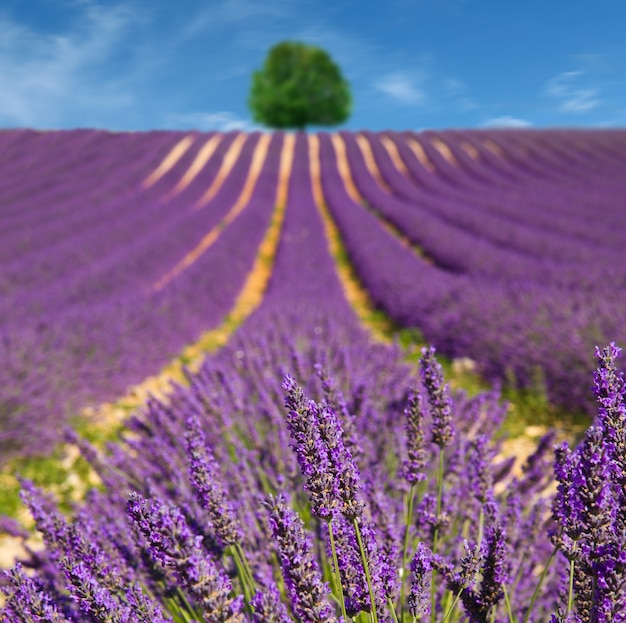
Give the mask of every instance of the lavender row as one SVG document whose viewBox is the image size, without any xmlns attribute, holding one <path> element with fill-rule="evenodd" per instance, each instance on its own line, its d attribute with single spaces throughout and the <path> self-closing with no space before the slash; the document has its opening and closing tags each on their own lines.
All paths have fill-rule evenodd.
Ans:
<svg viewBox="0 0 626 623">
<path fill-rule="evenodd" d="M 6 599 L 0 621 L 28 620 L 38 615 L 54 621 L 222 621 L 232 623 L 373 621 L 407 623 L 427 617 L 436 623 L 450 620 L 603 623 L 619 621 L 626 607 L 621 553 L 626 545 L 626 459 L 622 451 L 626 425 L 626 386 L 614 363 L 620 350 L 613 345 L 598 352 L 594 389 L 598 404 L 596 420 L 577 449 L 555 445 L 552 431 L 540 439 L 518 476 L 512 474 L 514 460 L 496 458 L 502 446 L 494 438 L 506 410 L 494 392 L 473 397 L 450 392 L 431 348 L 422 350 L 419 375 L 389 357 L 389 352 L 343 334 L 341 325 L 330 322 L 322 337 L 310 324 L 309 340 L 296 345 L 280 329 L 270 357 L 257 333 L 247 334 L 246 350 L 214 355 L 198 375 L 189 375 L 190 388 L 175 387 L 167 405 L 151 399 L 127 424 L 127 433 L 103 454 L 70 434 L 101 477 L 103 485 L 64 518 L 48 495 L 23 480 L 23 497 L 46 544 L 4 575 Z M 15 535 L 21 528 L 2 522 Z"/>
<path fill-rule="evenodd" d="M 144 171 L 149 171 L 154 165 L 155 156 L 166 149 L 163 140 L 170 144 L 174 137 L 163 133 L 145 136 L 128 133 L 113 135 L 103 132 L 94 132 L 85 135 L 62 131 L 54 144 L 34 145 L 32 149 L 33 162 L 19 165 L 19 170 L 5 172 L 12 181 L 3 194 L 3 223 L 9 231 L 19 232 L 35 219 L 44 224 L 58 216 L 73 214 L 63 202 L 70 197 L 74 202 L 77 194 L 87 194 L 84 209 L 89 209 L 89 195 L 99 195 L 98 185 L 94 186 L 94 181 L 107 184 L 119 183 L 127 178 L 143 162 L 143 169 L 132 178 L 131 184 L 137 184 Z"/>
<path fill-rule="evenodd" d="M 267 229 L 274 206 L 282 137 L 276 134 L 270 146 L 267 164 L 247 207 L 221 234 L 219 239 L 165 287 L 157 291 L 140 291 L 133 295 L 103 297 L 88 307 L 80 306 L 80 301 L 57 314 L 43 315 L 20 327 L 3 327 L 0 341 L 2 368 L 1 397 L 3 428 L 2 447 L 4 460 L 16 452 L 46 452 L 57 439 L 62 422 L 84 405 L 100 403 L 123 395 L 128 387 L 157 372 L 188 344 L 196 340 L 202 332 L 218 325 L 232 307 L 257 254 L 259 245 Z M 159 247 L 153 248 L 158 257 Z"/>
<path fill-rule="evenodd" d="M 582 257 L 575 262 L 565 263 L 531 256 L 511 250 L 502 244 L 496 245 L 480 236 L 476 231 L 468 231 L 455 223 L 451 224 L 438 218 L 436 213 L 447 212 L 466 225 L 473 219 L 466 206 L 447 205 L 434 200 L 428 208 L 425 202 L 411 203 L 384 192 L 370 174 L 353 137 L 343 134 L 355 184 L 366 201 L 385 218 L 391 222 L 405 235 L 415 243 L 441 267 L 452 272 L 488 277 L 498 281 L 530 281 L 568 288 L 575 287 L 582 290 L 590 290 L 597 286 L 600 272 L 607 278 L 607 264 L 612 283 L 620 284 L 626 282 L 623 267 L 614 265 L 616 259 L 624 254 L 614 251 L 610 258 L 601 258 L 599 262 L 590 251 L 587 262 L 583 261 L 585 248 L 580 249 Z M 483 227 L 490 232 L 487 221 Z M 475 229 L 480 231 L 480 224 L 476 223 Z M 591 257 L 596 261 L 590 266 Z M 399 176 L 393 181 L 400 182 Z M 511 225 L 508 231 L 514 230 Z"/>
<path fill-rule="evenodd" d="M 549 397 L 564 407 L 591 409 L 584 390 L 584 378 L 591 373 L 593 363 L 588 355 L 598 337 L 622 339 L 624 298 L 621 291 L 607 291 L 591 299 L 584 291 L 551 289 L 530 283 L 507 283 L 449 272 L 418 257 L 381 226 L 379 220 L 367 210 L 352 201 L 343 187 L 335 163 L 335 155 L 329 136 L 322 133 L 320 137 L 321 147 L 322 181 L 328 206 L 339 228 L 351 261 L 360 279 L 378 306 L 392 317 L 400 326 L 417 328 L 446 355 L 454 357 L 468 356 L 477 361 L 483 374 L 493 381 L 513 376 L 521 386 L 530 386 L 539 373 L 543 374 Z"/>
<path fill-rule="evenodd" d="M 10 316 L 17 309 L 30 320 L 42 306 L 42 302 L 56 301 L 58 309 L 64 311 L 68 308 L 89 306 L 112 297 L 134 298 L 137 294 L 141 295 L 184 257 L 187 252 L 197 246 L 202 239 L 225 215 L 237 199 L 250 166 L 251 152 L 239 158 L 231 174 L 212 202 L 200 210 L 195 210 L 193 196 L 199 196 L 206 188 L 208 183 L 204 175 L 198 175 L 186 191 L 168 201 L 163 201 L 151 194 L 138 193 L 132 210 L 123 210 L 129 198 L 112 196 L 111 206 L 119 207 L 118 219 L 107 219 L 100 228 L 83 237 L 79 244 L 72 244 L 73 240 L 62 246 L 53 247 L 37 259 L 30 257 L 13 265 L 14 279 L 22 285 L 22 291 L 14 294 L 11 306 L 3 311 Z M 251 149 L 256 144 L 257 136 L 251 136 L 248 141 Z M 33 282 L 45 284 L 36 289 Z"/>
<path fill-rule="evenodd" d="M 588 215 L 577 215 L 573 205 L 580 201 L 580 197 L 573 198 L 568 195 L 564 184 L 538 187 L 512 183 L 510 189 L 506 191 L 501 189 L 471 193 L 438 179 L 438 175 L 426 171 L 406 144 L 403 138 L 389 134 L 409 170 L 411 178 L 415 180 L 419 187 L 433 195 L 432 188 L 436 199 L 459 206 L 464 206 L 467 214 L 487 211 L 492 219 L 495 212 L 507 220 L 507 228 L 516 223 L 562 232 L 565 236 L 583 240 L 587 239 L 597 244 L 618 246 L 623 238 L 622 228 L 615 226 L 624 218 L 617 214 L 612 218 L 611 213 L 615 213 L 615 205 L 605 208 L 593 195 L 593 188 L 588 188 L 582 199 L 597 205 L 603 210 L 604 218 L 594 220 L 594 228 L 590 229 Z M 462 175 L 457 168 L 445 163 L 446 167 L 456 176 Z M 433 187 L 434 180 L 438 180 L 437 185 Z"/>
<path fill-rule="evenodd" d="M 520 210 L 520 202 L 510 198 L 506 204 L 509 209 L 506 214 L 502 209 L 488 206 L 490 192 L 483 189 L 483 205 L 465 200 L 434 196 L 413 183 L 395 167 L 388 153 L 375 135 L 365 133 L 369 140 L 378 169 L 392 191 L 393 197 L 378 190 L 369 202 L 398 206 L 390 214 L 397 215 L 397 225 L 418 244 L 427 243 L 435 236 L 428 233 L 429 227 L 442 227 L 441 221 L 454 229 L 446 228 L 454 236 L 458 237 L 457 229 L 461 230 L 461 236 L 470 239 L 476 239 L 479 246 L 489 242 L 497 249 L 509 249 L 517 254 L 512 254 L 513 259 L 521 253 L 528 256 L 550 260 L 587 261 L 600 255 L 616 255 L 616 249 L 598 249 L 597 243 L 558 231 L 554 219 L 537 222 L 525 222 L 517 219 L 516 215 Z M 362 179 L 366 174 L 363 161 L 355 147 L 352 137 L 344 135 L 345 139 L 351 147 L 348 152 L 354 165 L 355 179 Z M 418 227 L 403 224 L 408 221 L 420 222 Z M 375 189 L 377 185 L 373 181 L 366 186 Z"/>
<path fill-rule="evenodd" d="M 473 192 L 465 190 L 466 195 L 487 199 L 493 208 L 497 208 L 520 218 L 529 219 L 531 223 L 536 218 L 541 219 L 547 217 L 554 221 L 552 226 L 567 227 L 567 220 L 564 213 L 571 219 L 582 220 L 582 224 L 588 223 L 590 214 L 596 214 L 598 209 L 603 211 L 605 218 L 594 223 L 594 227 L 611 233 L 610 225 L 615 218 L 620 218 L 614 202 L 615 195 L 621 191 L 621 187 L 613 188 L 601 180 L 581 181 L 581 172 L 571 169 L 567 172 L 568 178 L 556 179 L 550 182 L 535 180 L 513 185 L 509 193 L 494 190 Z M 448 177 L 462 186 L 468 177 L 461 168 L 453 166 L 439 155 L 441 171 L 445 170 Z M 515 149 L 515 143 L 507 132 L 492 132 L 484 135 L 494 142 L 503 141 L 506 146 L 503 157 Z M 550 165 L 535 162 L 538 158 L 531 158 L 526 154 L 522 154 L 515 166 L 521 167 L 530 161 L 545 174 L 550 171 Z M 518 209 L 510 210 L 508 205 L 511 200 Z M 435 150 L 431 145 L 430 150 Z"/>
<path fill-rule="evenodd" d="M 66 170 L 58 177 L 52 177 L 49 181 L 49 188 L 44 198 L 33 206 L 26 201 L 21 204 L 19 226 L 3 230 L 3 237 L 6 241 L 4 255 L 9 263 L 36 258 L 43 253 L 42 247 L 52 250 L 59 246 L 68 245 L 81 247 L 82 241 L 95 230 L 105 231 L 110 222 L 137 211 L 136 203 L 149 197 L 154 201 L 162 193 L 156 194 L 154 190 L 142 191 L 141 182 L 155 166 L 155 153 L 159 159 L 168 151 L 174 141 L 165 133 L 152 137 L 144 137 L 143 144 L 139 141 L 137 154 L 132 150 L 115 148 L 109 151 L 102 145 L 98 166 L 82 170 L 78 168 L 76 176 L 73 169 Z M 181 140 L 175 133 L 173 138 Z"/>
</svg>

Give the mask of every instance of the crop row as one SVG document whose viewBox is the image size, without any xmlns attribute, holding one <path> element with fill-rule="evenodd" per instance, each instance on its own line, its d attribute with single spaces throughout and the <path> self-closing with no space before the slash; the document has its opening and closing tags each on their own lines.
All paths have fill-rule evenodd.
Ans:
<svg viewBox="0 0 626 623">
<path fill-rule="evenodd" d="M 574 408 L 592 408 L 585 382 L 593 368 L 593 345 L 623 338 L 626 274 L 623 251 L 626 234 L 622 178 L 616 176 L 626 148 L 620 132 L 451 132 L 319 135 L 319 178 L 311 172 L 318 156 L 309 157 L 306 136 L 298 134 L 289 180 L 286 219 L 305 218 L 297 228 L 284 230 L 281 245 L 294 241 L 301 254 L 316 217 L 316 200 L 325 202 L 338 226 L 355 271 L 377 305 L 402 326 L 417 327 L 444 355 L 473 357 L 491 380 L 513 377 L 521 384 L 531 384 L 541 372 L 551 398 Z M 275 208 L 285 134 L 111 133 L 88 131 L 40 133 L 21 131 L 0 133 L 1 200 L 0 225 L 0 418 L 3 424 L 2 449 L 7 452 L 28 440 L 46 447 L 45 430 L 56 439 L 58 422 L 84 405 L 116 398 L 133 384 L 154 373 L 203 332 L 219 325 L 230 311 L 252 267 Z M 291 297 L 280 295 L 275 315 L 309 306 L 307 289 L 318 292 L 315 305 L 328 316 L 345 316 L 346 297 L 317 272 L 333 263 L 326 247 L 319 247 L 314 256 L 304 256 L 299 276 L 284 277 L 280 250 L 267 296 L 278 289 L 292 291 Z M 321 181 L 324 196 L 316 198 L 308 191 L 314 181 Z M 402 244 L 400 234 L 418 249 Z M 258 180 L 252 170 L 261 162 Z"/>
</svg>

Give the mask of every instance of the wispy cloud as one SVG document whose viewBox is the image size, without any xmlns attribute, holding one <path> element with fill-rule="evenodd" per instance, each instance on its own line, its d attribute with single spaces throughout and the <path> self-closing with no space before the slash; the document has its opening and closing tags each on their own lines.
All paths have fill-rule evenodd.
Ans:
<svg viewBox="0 0 626 623">
<path fill-rule="evenodd" d="M 375 81 L 374 86 L 377 90 L 382 92 L 403 104 L 423 104 L 426 99 L 426 95 L 420 84 L 424 79 L 420 76 L 412 76 L 404 72 L 399 71 L 390 73 Z"/>
<path fill-rule="evenodd" d="M 506 116 L 506 115 L 489 119 L 482 123 L 480 127 L 503 128 L 520 128 L 529 127 L 533 125 L 531 121 L 511 116 Z"/>
<path fill-rule="evenodd" d="M 545 93 L 550 97 L 559 101 L 559 109 L 564 112 L 583 113 L 597 107 L 603 101 L 597 97 L 599 90 L 596 88 L 590 88 L 584 84 L 584 78 L 585 72 L 580 70 L 564 72 L 550 79 L 546 86 Z"/>
<path fill-rule="evenodd" d="M 227 26 L 240 26 L 247 22 L 253 23 L 261 19 L 280 20 L 294 15 L 294 3 L 290 0 L 274 0 L 270 2 L 261 3 L 256 0 L 224 0 L 220 2 L 212 1 L 204 8 L 193 16 L 188 25 L 180 32 L 183 38 L 195 37 Z"/>
<path fill-rule="evenodd" d="M 455 78 L 449 78 L 444 80 L 443 85 L 445 95 L 450 100 L 454 107 L 462 111 L 473 110 L 479 108 L 478 104 L 469 96 L 469 89 L 465 83 Z"/>
<path fill-rule="evenodd" d="M 248 132 L 258 130 L 267 130 L 264 126 L 258 125 L 247 119 L 241 118 L 229 111 L 222 111 L 218 112 L 202 112 L 174 114 L 167 115 L 164 121 L 163 127 L 167 128 L 188 129 L 195 129 L 203 131 L 221 131 L 225 132 L 233 130 L 239 130 Z"/>
<path fill-rule="evenodd" d="M 77 22 L 65 31 L 50 33 L 37 32 L 5 16 L 0 16 L 0 31 L 3 35 L 0 41 L 0 125 L 14 125 L 48 127 L 56 125 L 67 112 L 88 109 L 95 113 L 127 107 L 133 103 L 133 97 L 118 78 L 104 77 L 100 71 L 104 62 L 118 52 L 116 47 L 123 35 L 128 31 L 133 19 L 129 10 L 120 6 L 105 9 L 90 2 L 80 3 L 80 11 Z"/>
</svg>

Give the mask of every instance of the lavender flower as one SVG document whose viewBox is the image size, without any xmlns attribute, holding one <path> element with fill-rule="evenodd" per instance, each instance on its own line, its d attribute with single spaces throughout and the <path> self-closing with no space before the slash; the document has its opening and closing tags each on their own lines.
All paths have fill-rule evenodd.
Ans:
<svg viewBox="0 0 626 623">
<path fill-rule="evenodd" d="M 133 620 L 142 623 L 173 623 L 171 618 L 165 616 L 161 607 L 154 600 L 149 598 L 143 591 L 139 583 L 135 582 L 125 591 L 126 600 L 132 610 L 133 616 Z"/>
<path fill-rule="evenodd" d="M 72 564 L 68 559 L 64 559 L 64 566 L 67 577 L 70 583 L 69 589 L 73 599 L 79 604 L 82 611 L 102 623 L 131 623 L 133 619 L 129 608 L 121 603 L 108 589 L 101 585 L 91 573 L 86 565 L 80 562 Z"/>
<path fill-rule="evenodd" d="M 179 509 L 172 506 L 167 506 L 157 500 L 150 502 L 136 493 L 132 493 L 129 498 L 127 512 L 148 542 L 152 556 L 164 566 L 173 568 L 180 582 L 191 594 L 202 609 L 204 617 L 212 623 L 238 623 L 244 620 L 241 611 L 244 599 L 240 596 L 234 599 L 228 596 L 232 589 L 231 581 L 216 565 L 202 546 L 202 536 L 193 535 Z"/>
<path fill-rule="evenodd" d="M 432 554 L 424 544 L 420 542 L 417 547 L 413 560 L 411 562 L 411 589 L 408 598 L 408 603 L 409 611 L 413 617 L 418 619 L 423 616 L 430 614 L 430 583 L 432 564 Z"/>
<path fill-rule="evenodd" d="M 334 411 L 328 405 L 316 405 L 316 412 L 320 435 L 328 453 L 331 473 L 335 475 L 335 490 L 340 502 L 339 510 L 346 518 L 353 520 L 362 515 L 363 504 L 357 499 L 357 492 L 360 488 L 360 474 L 350 451 L 344 444 L 342 427 L 338 420 Z"/>
<path fill-rule="evenodd" d="M 507 542 L 505 529 L 500 523 L 496 523 L 487 532 L 485 541 L 484 562 L 482 569 L 482 578 L 479 595 L 479 600 L 481 612 L 487 613 L 503 596 L 502 586 L 508 581 L 509 564 L 508 559 L 509 548 Z"/>
<path fill-rule="evenodd" d="M 454 572 L 454 566 L 447 562 L 439 555 L 431 556 L 430 565 L 444 576 L 448 589 L 455 593 L 469 592 L 473 587 L 483 559 L 483 548 L 476 544 L 471 547 L 467 540 L 463 540 L 463 547 L 465 552 L 461 559 L 459 572 Z"/>
<path fill-rule="evenodd" d="M 332 472 L 327 450 L 320 436 L 318 424 L 315 412 L 317 408 L 313 401 L 307 401 L 302 391 L 293 378 L 287 375 L 283 382 L 283 388 L 286 392 L 285 405 L 288 410 L 286 420 L 293 442 L 291 446 L 296 454 L 302 473 L 306 480 L 305 487 L 309 492 L 312 510 L 315 515 L 328 521 L 332 517 L 337 507 L 336 480 Z"/>
<path fill-rule="evenodd" d="M 253 621 L 256 623 L 292 623 L 287 611 L 286 607 L 282 601 L 281 596 L 275 584 L 272 583 L 268 588 L 263 591 L 258 591 L 253 597 L 250 603 L 253 608 Z"/>
<path fill-rule="evenodd" d="M 296 453 L 303 474 L 307 479 L 306 487 L 311 497 L 312 510 L 316 516 L 329 521 L 337 510 L 353 521 L 362 514 L 363 505 L 357 498 L 360 475 L 349 449 L 344 445 L 342 428 L 334 412 L 329 405 L 307 400 L 302 391 L 291 377 L 286 376 L 282 386 L 286 391 L 287 422 L 294 443 L 292 447 Z"/>
<path fill-rule="evenodd" d="M 485 508 L 487 516 L 493 518 L 496 512 L 495 500 L 493 490 L 493 477 L 491 469 L 491 462 L 492 454 L 488 448 L 488 438 L 483 435 L 478 435 L 472 443 L 472 451 L 468 463 L 468 474 L 470 487 L 472 494 L 479 503 Z"/>
<path fill-rule="evenodd" d="M 447 587 L 454 593 L 460 593 L 462 603 L 472 623 L 487 623 L 490 611 L 504 595 L 502 587 L 508 579 L 508 547 L 504 528 L 498 523 L 490 528 L 482 545 L 470 547 L 468 543 L 464 541 L 465 554 L 461 561 L 461 573 L 454 573 L 451 567 L 435 559 L 432 564 L 441 571 L 446 579 Z M 478 570 L 481 571 L 482 578 L 479 588 L 473 587 Z"/>
<path fill-rule="evenodd" d="M 329 590 L 327 584 L 323 583 L 319 569 L 312 554 L 312 544 L 309 537 L 305 534 L 303 523 L 291 509 L 287 507 L 283 498 L 270 496 L 265 503 L 270 512 L 269 523 L 277 548 L 283 575 L 293 611 L 302 623 L 329 623 L 338 621 L 328 600 Z"/>
<path fill-rule="evenodd" d="M 594 387 L 596 398 L 599 403 L 598 421 L 605 431 L 607 438 L 612 444 L 611 450 L 616 470 L 616 480 L 619 485 L 619 505 L 618 516 L 622 530 L 626 530 L 626 386 L 622 373 L 615 367 L 615 360 L 619 355 L 621 350 L 612 341 L 610 345 L 601 351 L 596 347 L 596 356 L 599 361 L 598 368 L 594 374 Z"/>
<path fill-rule="evenodd" d="M 68 623 L 68 619 L 60 612 L 35 578 L 28 577 L 24 572 L 21 564 L 17 563 L 13 569 L 3 573 L 13 587 L 1 587 L 1 589 L 8 597 L 4 612 L 7 623 L 11 623 L 19 621 L 43 621 L 51 623 Z M 12 619 L 7 615 L 8 611 L 12 614 Z"/>
<path fill-rule="evenodd" d="M 423 383 L 427 393 L 430 410 L 433 422 L 432 441 L 441 448 L 448 446 L 452 442 L 455 432 L 452 420 L 452 407 L 448 387 L 444 382 L 443 372 L 441 366 L 435 359 L 435 347 L 421 348 L 422 356 L 420 360 L 420 371 Z"/>
<path fill-rule="evenodd" d="M 223 546 L 241 544 L 243 539 L 243 533 L 235 512 L 227 500 L 219 473 L 219 469 L 210 449 L 206 446 L 206 442 L 197 417 L 190 417 L 187 421 L 187 449 L 190 460 L 189 471 L 190 478 L 196 497 L 202 508 L 206 511 L 218 541 Z"/>
<path fill-rule="evenodd" d="M 411 390 L 408 399 L 408 403 L 405 408 L 404 413 L 406 420 L 407 450 L 408 459 L 404 462 L 404 466 L 402 474 L 409 483 L 414 484 L 427 478 L 423 472 L 426 461 L 425 440 L 423 428 L 424 412 L 423 400 L 421 394 L 415 390 Z"/>
</svg>

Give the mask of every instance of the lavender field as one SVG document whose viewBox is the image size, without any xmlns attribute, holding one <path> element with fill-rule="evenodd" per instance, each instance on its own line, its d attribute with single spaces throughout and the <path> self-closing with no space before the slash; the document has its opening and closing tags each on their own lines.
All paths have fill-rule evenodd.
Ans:
<svg viewBox="0 0 626 623">
<path fill-rule="evenodd" d="M 91 406 L 115 401 L 148 376 L 157 374 L 189 345 L 230 322 L 228 341 L 172 388 L 167 399 L 151 398 L 128 419 L 118 441 L 100 450 L 70 433 L 101 482 L 66 517 L 47 493 L 22 479 L 23 498 L 45 543 L 5 576 L 2 621 L 380 621 L 563 622 L 626 621 L 626 393 L 617 344 L 626 344 L 626 131 L 470 131 L 297 134 L 68 131 L 0 131 L 0 452 L 3 459 L 48 452 L 63 439 L 63 426 Z M 485 380 L 544 388 L 551 403 L 587 413 L 593 423 L 576 449 L 546 433 L 522 468 L 502 453 L 501 425 L 508 411 L 495 390 L 473 396 L 449 390 L 437 356 L 472 359 Z M 406 360 L 401 347 L 375 342 L 358 314 L 348 287 L 356 288 L 394 327 L 419 331 L 425 343 L 417 368 Z M 8 518 L 0 527 L 18 539 L 29 535 Z M 331 229 L 344 249 L 343 267 L 332 250 Z M 256 288 L 259 297 L 248 305 L 245 294 Z"/>
</svg>

